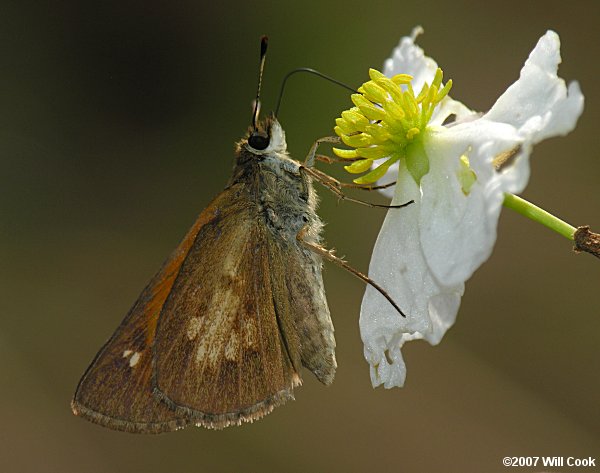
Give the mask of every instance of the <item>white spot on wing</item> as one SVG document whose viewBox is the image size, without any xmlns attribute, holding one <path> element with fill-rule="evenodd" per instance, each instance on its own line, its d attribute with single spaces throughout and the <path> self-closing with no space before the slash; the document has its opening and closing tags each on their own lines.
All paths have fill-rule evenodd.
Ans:
<svg viewBox="0 0 600 473">
<path fill-rule="evenodd" d="M 237 308 L 239 301 L 239 297 L 234 293 L 232 289 L 228 289 L 221 297 L 215 299 L 208 309 L 211 314 L 211 322 L 199 341 L 196 354 L 196 362 L 202 364 L 207 358 L 209 364 L 213 367 L 217 365 L 223 349 L 226 335 L 231 332 L 234 320 L 237 315 Z"/>
<path fill-rule="evenodd" d="M 237 355 L 239 346 L 239 342 L 236 333 L 232 332 L 225 348 L 225 356 L 227 360 L 233 361 L 237 361 Z"/>
<path fill-rule="evenodd" d="M 197 337 L 198 334 L 202 325 L 203 320 L 199 317 L 193 317 L 189 320 L 187 330 L 187 336 L 189 340 L 192 340 Z"/>
<path fill-rule="evenodd" d="M 240 345 L 243 341 L 233 335 L 234 325 L 240 313 L 240 298 L 237 287 L 241 283 L 240 276 L 240 264 L 249 256 L 243 251 L 230 251 L 224 256 L 221 271 L 222 277 L 229 280 L 229 284 L 223 286 L 220 292 L 214 295 L 205 310 L 203 320 L 201 320 L 202 330 L 195 333 L 195 361 L 198 365 L 214 368 L 220 364 L 224 357 L 229 360 L 236 360 Z M 231 248 L 243 249 L 248 239 L 248 231 L 239 231 L 231 243 Z M 195 322 L 190 322 L 187 328 L 188 337 L 195 332 Z M 249 227 L 249 223 L 240 222 L 244 227 Z"/>
<path fill-rule="evenodd" d="M 129 363 L 130 367 L 134 367 L 139 361 L 140 357 L 140 353 L 139 352 L 135 352 L 131 357 L 129 360 Z"/>
<path fill-rule="evenodd" d="M 198 347 L 196 359 L 198 363 L 199 362 L 203 359 L 206 354 L 206 349 L 203 343 Z"/>
<path fill-rule="evenodd" d="M 258 331 L 256 321 L 251 318 L 247 318 L 243 326 L 243 339 L 246 347 L 252 348 L 256 346 L 258 341 Z"/>
<path fill-rule="evenodd" d="M 239 255 L 236 255 L 235 252 L 228 252 L 223 261 L 223 272 L 227 275 L 232 276 L 230 277 L 235 277 L 237 273 L 237 268 L 239 261 Z"/>
<path fill-rule="evenodd" d="M 123 352 L 123 358 L 129 358 L 129 367 L 133 367 L 138 363 L 141 356 L 142 355 L 138 352 L 132 352 L 134 351 L 128 349 Z"/>
</svg>

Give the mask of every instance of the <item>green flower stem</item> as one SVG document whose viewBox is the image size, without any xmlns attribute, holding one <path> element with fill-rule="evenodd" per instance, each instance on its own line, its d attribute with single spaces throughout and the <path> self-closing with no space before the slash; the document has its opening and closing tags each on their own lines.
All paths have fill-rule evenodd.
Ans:
<svg viewBox="0 0 600 473">
<path fill-rule="evenodd" d="M 531 203 L 513 194 L 505 193 L 503 205 L 506 207 L 511 209 L 553 230 L 568 239 L 574 242 L 575 236 L 576 228 L 561 220 L 553 215 Z"/>
</svg>

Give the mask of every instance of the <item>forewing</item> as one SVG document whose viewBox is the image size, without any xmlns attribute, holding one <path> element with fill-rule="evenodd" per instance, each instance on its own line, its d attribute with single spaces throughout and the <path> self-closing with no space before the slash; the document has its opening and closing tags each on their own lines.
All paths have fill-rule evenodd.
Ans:
<svg viewBox="0 0 600 473">
<path fill-rule="evenodd" d="M 285 335 L 295 333 L 295 327 L 279 320 L 275 309 L 273 288 L 270 277 L 269 238 L 273 238 L 256 214 L 256 210 L 242 199 L 237 207 L 225 212 L 201 229 L 176 281 L 160 316 L 154 348 L 154 381 L 157 392 L 170 407 L 192 418 L 196 424 L 212 428 L 221 428 L 262 417 L 278 405 L 293 397 L 292 388 L 301 382 L 292 359 L 299 359 L 298 346 L 288 346 Z"/>
<path fill-rule="evenodd" d="M 91 421 L 113 429 L 141 433 L 155 433 L 174 430 L 189 424 L 184 415 L 175 412 L 153 395 L 151 379 L 152 372 L 151 357 L 158 316 L 172 288 L 174 282 L 200 230 L 214 220 L 231 199 L 233 189 L 228 189 L 219 195 L 201 214 L 184 239 L 145 288 L 119 327 L 99 352 L 79 382 L 72 404 L 73 412 Z"/>
</svg>

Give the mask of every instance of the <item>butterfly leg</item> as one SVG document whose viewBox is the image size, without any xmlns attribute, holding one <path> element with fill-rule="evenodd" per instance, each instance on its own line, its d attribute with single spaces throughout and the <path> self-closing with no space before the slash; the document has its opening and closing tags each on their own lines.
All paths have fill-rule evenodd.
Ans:
<svg viewBox="0 0 600 473">
<path fill-rule="evenodd" d="M 338 180 L 315 168 L 303 166 L 300 168 L 307 174 L 320 183 L 336 195 L 339 199 L 357 203 L 363 205 L 370 207 L 393 208 L 402 208 L 414 202 L 413 200 L 399 205 L 387 205 L 371 203 L 350 197 L 344 194 L 342 190 L 342 184 Z"/>
<path fill-rule="evenodd" d="M 335 181 L 339 188 L 351 188 L 363 190 L 367 191 L 371 191 L 385 189 L 393 186 L 397 183 L 395 181 L 381 185 L 375 185 L 350 183 L 338 181 Z M 329 164 L 338 163 L 346 163 L 358 160 L 363 158 L 343 158 L 345 159 L 323 155 L 318 154 L 314 156 L 316 160 L 322 162 Z"/>
<path fill-rule="evenodd" d="M 344 163 L 353 162 L 359 160 L 364 158 L 357 157 L 359 158 L 340 158 L 336 156 L 330 156 L 319 154 L 315 154 L 315 160 L 329 164 L 338 163 Z"/>
<path fill-rule="evenodd" d="M 372 190 L 383 189 L 395 185 L 395 182 L 379 186 L 364 186 L 352 183 L 343 183 L 315 168 L 314 165 L 316 160 L 332 163 L 339 160 L 325 156 L 316 154 L 318 147 L 323 143 L 339 144 L 342 140 L 337 136 L 327 136 L 317 139 L 312 145 L 301 169 L 302 169 L 313 178 L 318 181 L 341 199 L 350 201 L 371 207 L 396 208 L 400 208 L 410 204 L 412 201 L 400 205 L 392 206 L 369 203 L 361 200 L 352 198 L 345 195 L 341 189 L 345 187 L 367 190 Z"/>
<path fill-rule="evenodd" d="M 311 147 L 307 156 L 304 162 L 305 167 L 313 169 L 316 161 L 324 162 L 328 164 L 337 163 L 346 163 L 358 160 L 363 158 L 344 158 L 332 157 L 319 154 L 315 154 L 318 148 L 322 143 L 340 144 L 341 140 L 338 136 L 327 136 L 316 140 Z M 360 189 L 370 191 L 388 188 L 396 184 L 396 181 L 382 185 L 364 185 L 352 183 L 344 183 L 327 176 L 333 181 L 338 189 L 344 187 Z"/>
<path fill-rule="evenodd" d="M 314 167 L 316 152 L 318 148 L 322 143 L 326 143 L 337 144 L 341 143 L 341 139 L 337 136 L 327 136 L 318 139 L 314 142 L 310 149 L 308 154 L 304 162 L 304 166 L 310 168 Z"/>
<path fill-rule="evenodd" d="M 341 267 L 355 276 L 364 282 L 370 285 L 383 295 L 400 314 L 404 317 L 407 317 L 387 292 L 370 278 L 366 275 L 352 267 L 344 260 L 336 255 L 334 250 L 328 250 L 317 244 L 306 240 L 305 237 L 308 230 L 308 226 L 304 226 L 298 233 L 296 237 L 298 242 L 306 248 L 327 260 Z"/>
<path fill-rule="evenodd" d="M 392 181 L 392 182 L 381 185 L 368 185 L 351 183 L 339 182 L 340 187 L 358 189 L 367 191 L 371 191 L 385 189 L 396 185 L 396 181 Z"/>
</svg>

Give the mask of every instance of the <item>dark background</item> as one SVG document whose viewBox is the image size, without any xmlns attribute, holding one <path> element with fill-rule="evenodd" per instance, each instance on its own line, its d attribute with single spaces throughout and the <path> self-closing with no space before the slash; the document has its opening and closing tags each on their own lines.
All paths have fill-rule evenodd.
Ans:
<svg viewBox="0 0 600 473">
<path fill-rule="evenodd" d="M 549 27 L 561 34 L 563 63 L 560 76 L 580 81 L 587 103 L 577 129 L 566 138 L 555 138 L 536 147 L 532 160 L 532 178 L 524 196 L 576 225 L 589 224 L 600 230 L 599 81 L 600 12 L 597 2 L 419 2 L 342 0 L 330 2 L 156 2 L 2 2 L 0 13 L 0 301 L 1 315 L 0 338 L 0 470 L 8 472 L 305 472 L 312 471 L 503 472 L 502 456 L 600 456 L 600 329 L 598 289 L 600 262 L 591 256 L 572 254 L 570 242 L 511 212 L 503 211 L 495 253 L 468 283 L 456 325 L 437 348 L 414 342 L 404 349 L 409 373 L 405 389 L 372 390 L 358 330 L 358 313 L 364 285 L 336 267 L 326 264 L 325 279 L 337 337 L 339 367 L 335 384 L 325 389 L 308 372 L 296 400 L 255 424 L 218 432 L 195 428 L 159 436 L 138 436 L 105 430 L 71 415 L 69 403 L 78 379 L 104 340 L 110 335 L 146 283 L 211 198 L 223 188 L 231 168 L 233 144 L 248 127 L 257 67 L 259 35 L 269 34 L 271 41 L 264 82 L 264 110 L 273 108 L 283 74 L 299 66 L 311 66 L 355 86 L 366 80 L 368 67 L 380 67 L 400 38 L 421 23 L 427 32 L 418 41 L 454 81 L 453 96 L 475 109 L 486 110 L 514 79 L 537 40 Z M 292 154 L 301 159 L 315 138 L 331 133 L 334 118 L 350 104 L 347 92 L 314 77 L 298 76 L 290 83 L 280 116 Z M 327 241 L 359 268 L 365 269 L 384 212 L 342 202 L 321 191 Z"/>
</svg>

